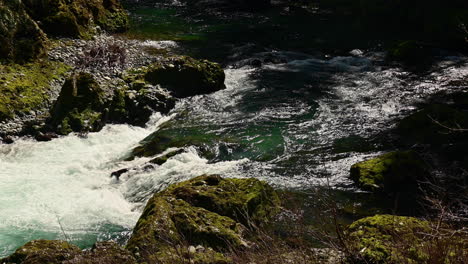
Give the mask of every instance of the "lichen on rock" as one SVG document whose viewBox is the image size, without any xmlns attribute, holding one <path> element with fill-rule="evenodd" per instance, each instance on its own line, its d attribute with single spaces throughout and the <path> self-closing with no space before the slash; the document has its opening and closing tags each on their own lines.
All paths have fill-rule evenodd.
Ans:
<svg viewBox="0 0 468 264">
<path fill-rule="evenodd" d="M 255 225 L 261 225 L 267 223 L 278 211 L 280 202 L 278 196 L 271 187 L 264 183 L 255 179 L 224 179 L 216 175 L 203 175 L 187 181 L 172 185 L 166 190 L 156 194 L 149 200 L 142 215 L 137 223 L 133 233 L 127 245 L 128 249 L 141 259 L 138 261 L 150 263 L 161 258 L 171 258 L 167 254 L 168 250 L 184 244 L 195 245 L 201 245 L 220 253 L 226 252 L 231 248 L 240 248 L 249 246 L 250 242 L 246 238 L 245 231 Z M 228 259 L 224 258 L 223 262 L 212 262 L 215 263 L 227 263 Z"/>
</svg>

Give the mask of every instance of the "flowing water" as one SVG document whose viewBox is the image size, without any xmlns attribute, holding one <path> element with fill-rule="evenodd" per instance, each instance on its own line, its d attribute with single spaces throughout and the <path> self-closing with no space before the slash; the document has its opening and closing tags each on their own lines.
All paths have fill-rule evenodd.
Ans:
<svg viewBox="0 0 468 264">
<path fill-rule="evenodd" d="M 397 120 L 414 110 L 416 105 L 439 91 L 456 88 L 448 85 L 450 80 L 467 77 L 468 65 L 466 58 L 459 56 L 442 56 L 432 72 L 417 75 L 386 63 L 383 54 L 376 49 L 365 51 L 344 47 L 334 38 L 325 38 L 329 31 L 317 25 L 311 27 L 299 24 L 304 18 L 296 17 L 290 21 L 276 13 L 257 17 L 241 14 L 236 18 L 201 18 L 197 15 L 184 17 L 173 7 L 158 8 L 134 8 L 131 13 L 135 23 L 130 35 L 157 40 L 170 39 L 165 46 L 182 50 L 198 57 L 208 57 L 222 63 L 225 68 L 227 89 L 208 95 L 182 99 L 168 116 L 162 116 L 156 113 L 144 129 L 123 125 L 108 125 L 101 132 L 91 133 L 86 137 L 71 135 L 48 142 L 37 142 L 23 138 L 10 145 L 0 145 L 0 256 L 4 256 L 31 239 L 66 239 L 82 247 L 88 247 L 98 240 L 113 239 L 124 243 L 137 220 L 145 202 L 152 194 L 173 183 L 206 173 L 215 173 L 230 177 L 256 177 L 282 188 L 305 189 L 322 184 L 346 190 L 353 190 L 347 177 L 350 165 L 387 149 L 381 133 L 392 128 Z M 142 158 L 127 162 L 122 160 L 139 142 L 168 122 L 175 136 L 199 135 L 215 154 L 208 159 L 202 157 L 194 146 L 187 146 L 186 151 L 170 159 L 163 165 L 148 168 L 145 164 L 150 158 Z M 288 36 L 301 35 L 314 37 L 286 41 L 279 36 L 269 37 L 256 31 L 275 24 L 281 25 L 277 33 L 288 29 Z M 110 177 L 110 173 L 123 168 L 134 168 L 117 180 Z M 348 42 L 347 46 L 366 48 L 361 42 Z M 315 29 L 318 33 L 306 35 L 303 31 Z M 327 52 L 335 48 L 340 50 L 331 55 Z M 331 30 L 338 26 L 330 22 Z M 328 40 L 319 41 L 317 36 Z M 340 38 L 346 39 L 348 32 Z M 290 29 L 284 26 L 286 20 Z"/>
</svg>

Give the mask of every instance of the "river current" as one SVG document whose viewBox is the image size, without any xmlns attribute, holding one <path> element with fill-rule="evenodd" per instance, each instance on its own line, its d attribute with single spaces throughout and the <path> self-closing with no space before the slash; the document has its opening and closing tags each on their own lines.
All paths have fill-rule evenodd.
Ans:
<svg viewBox="0 0 468 264">
<path fill-rule="evenodd" d="M 0 145 L 0 257 L 7 255 L 31 239 L 64 239 L 83 247 L 89 247 L 97 240 L 113 239 L 123 243 L 127 239 L 141 212 L 145 201 L 154 193 L 173 183 L 206 173 L 214 173 L 229 177 L 254 177 L 265 180 L 279 188 L 305 189 L 324 184 L 337 188 L 354 191 L 347 177 L 352 164 L 387 150 L 384 142 L 379 137 L 394 126 L 397 120 L 414 111 L 417 105 L 436 93 L 451 89 L 450 80 L 463 78 L 468 75 L 467 57 L 442 55 L 433 70 L 422 75 L 411 73 L 395 65 L 386 65 L 383 52 L 351 49 L 344 53 L 329 55 L 306 53 L 268 47 L 259 50 L 247 42 L 222 49 L 224 54 L 229 54 L 222 61 L 225 68 L 227 89 L 212 94 L 184 99 L 178 102 L 175 109 L 165 117 L 156 112 L 145 128 L 122 125 L 107 125 L 102 131 L 82 137 L 71 135 L 48 142 L 36 142 L 30 139 L 21 139 L 10 145 Z M 215 140 L 215 157 L 209 160 L 199 155 L 194 147 L 188 146 L 185 152 L 170 159 L 163 165 L 148 169 L 143 165 L 149 158 L 140 158 L 133 161 L 123 161 L 126 155 L 144 138 L 159 129 L 160 125 L 170 120 L 174 127 L 205 135 Z M 110 177 L 110 173 L 123 168 L 135 168 L 121 176 L 120 181 Z M 169 47 L 188 45 L 176 39 Z M 150 13 L 146 10 L 136 14 L 147 19 Z M 169 11 L 167 19 L 180 19 Z M 153 11 L 160 17 L 159 8 Z M 261 61 L 253 66 L 252 60 Z M 145 20 L 144 28 L 149 27 Z"/>
</svg>

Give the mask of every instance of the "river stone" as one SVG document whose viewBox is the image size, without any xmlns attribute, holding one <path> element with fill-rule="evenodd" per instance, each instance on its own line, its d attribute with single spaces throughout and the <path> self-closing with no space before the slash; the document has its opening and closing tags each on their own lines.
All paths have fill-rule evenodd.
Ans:
<svg viewBox="0 0 468 264">
<path fill-rule="evenodd" d="M 0 59 L 5 59 L 17 62 L 23 62 L 46 56 L 47 39 L 45 35 L 33 19 L 27 14 L 21 1 L 19 0 L 0 0 Z"/>
<path fill-rule="evenodd" d="M 96 33 L 95 27 L 99 26 L 103 29 L 112 32 L 118 32 L 125 31 L 128 27 L 129 20 L 125 11 L 117 0 L 76 0 L 72 1 L 66 0 L 44 0 L 40 1 L 34 0 L 23 0 L 30 15 L 36 20 L 41 21 L 41 28 L 47 33 L 51 35 L 58 36 L 89 38 Z"/>
<path fill-rule="evenodd" d="M 17 249 L 13 254 L 6 258 L 0 260 L 0 264 L 1 263 L 31 264 L 57 263 L 61 263 L 64 261 L 69 260 L 80 254 L 81 250 L 76 246 L 64 241 L 54 240 L 34 240 L 27 243 L 23 246 Z"/>
<path fill-rule="evenodd" d="M 345 232 L 348 238 L 352 243 L 353 251 L 360 253 L 362 263 L 400 263 L 408 257 L 400 255 L 406 249 L 410 250 L 409 246 L 413 247 L 411 257 L 408 262 L 404 261 L 403 263 L 424 263 L 425 256 L 422 251 L 424 248 L 424 234 L 430 234 L 430 228 L 429 222 L 410 217 L 390 215 L 377 215 L 361 219 L 352 223 Z"/>
<path fill-rule="evenodd" d="M 360 162 L 352 166 L 350 172 L 350 178 L 359 186 L 365 190 L 374 191 L 384 191 L 389 193 L 398 192 L 413 192 L 417 190 L 417 181 L 423 179 L 427 172 L 424 162 L 419 158 L 417 154 L 412 151 L 397 151 L 395 152 L 387 153 L 366 161 Z"/>
<path fill-rule="evenodd" d="M 226 88 L 224 84 L 225 76 L 224 72 L 219 64 L 205 60 L 198 60 L 185 56 L 177 56 L 173 57 L 168 57 L 149 66 L 144 76 L 144 80 L 152 84 L 158 84 L 167 89 L 176 97 L 181 98 L 197 95 L 211 93 Z"/>
<path fill-rule="evenodd" d="M 184 244 L 195 245 L 201 245 L 206 248 L 212 248 L 220 254 L 213 254 L 219 257 L 222 252 L 226 252 L 231 248 L 240 248 L 249 246 L 250 242 L 245 239 L 244 231 L 254 225 L 258 226 L 266 223 L 278 212 L 280 201 L 274 190 L 265 183 L 255 179 L 225 179 L 215 175 L 203 175 L 187 181 L 172 185 L 164 191 L 156 194 L 149 200 L 142 215 L 138 221 L 127 246 L 129 250 L 139 257 L 138 261 L 151 263 L 157 259 L 166 259 L 172 257 L 167 254 L 171 249 Z M 230 261 L 224 258 L 223 262 L 214 262 L 214 260 L 198 263 L 225 263 Z M 204 251 L 197 253 L 203 255 Z"/>
</svg>

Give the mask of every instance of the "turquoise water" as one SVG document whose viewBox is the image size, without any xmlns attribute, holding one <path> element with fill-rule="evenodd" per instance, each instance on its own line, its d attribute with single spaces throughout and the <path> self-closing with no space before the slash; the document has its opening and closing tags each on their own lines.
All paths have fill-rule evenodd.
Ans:
<svg viewBox="0 0 468 264">
<path fill-rule="evenodd" d="M 147 199 L 154 193 L 173 183 L 206 173 L 215 173 L 230 177 L 254 177 L 265 180 L 278 187 L 304 190 L 323 185 L 348 193 L 355 191 L 347 177 L 352 164 L 390 149 L 383 133 L 393 127 L 398 119 L 414 110 L 417 103 L 446 88 L 448 81 L 468 74 L 466 57 L 443 57 L 432 73 L 417 76 L 385 61 L 385 55 L 374 39 L 367 37 L 344 18 L 334 19 L 322 13 L 312 16 L 299 10 L 275 9 L 256 14 L 240 13 L 227 14 L 191 13 L 183 7 L 149 7 L 135 5 L 130 8 L 133 25 L 127 36 L 141 39 L 172 40 L 177 43 L 176 51 L 221 62 L 225 70 L 227 89 L 208 95 L 182 99 L 170 114 L 163 116 L 156 114 L 145 129 L 123 125 L 108 125 L 100 133 L 91 133 L 86 139 L 73 134 L 50 142 L 39 142 L 23 139 L 11 145 L 0 145 L 0 256 L 4 256 L 31 239 L 66 239 L 84 248 L 99 240 L 113 239 L 123 243 L 135 224 Z M 193 140 L 194 144 L 187 144 L 185 152 L 168 160 L 165 164 L 148 169 L 144 164 L 151 158 L 141 158 L 128 162 L 122 161 L 139 142 L 156 131 Z M 112 172 L 124 168 L 133 168 L 118 181 L 109 177 Z M 212 154 L 205 157 L 196 143 L 201 143 Z"/>
</svg>

